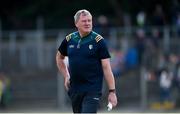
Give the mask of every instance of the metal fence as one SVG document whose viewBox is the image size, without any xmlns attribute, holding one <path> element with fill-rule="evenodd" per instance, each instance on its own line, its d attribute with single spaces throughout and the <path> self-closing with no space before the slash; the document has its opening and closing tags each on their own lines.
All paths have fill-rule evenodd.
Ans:
<svg viewBox="0 0 180 114">
<path fill-rule="evenodd" d="M 55 57 L 57 49 L 61 42 L 65 37 L 69 33 L 74 31 L 69 29 L 63 30 L 64 29 L 56 30 L 45 30 L 39 29 L 37 30 L 28 30 L 8 31 L 4 31 L 0 30 L 0 67 L 1 71 L 10 72 L 16 73 L 23 70 L 27 71 L 40 70 L 45 70 L 54 72 L 58 75 L 55 61 Z M 145 33 L 145 37 L 152 37 L 152 32 L 154 29 L 159 30 L 160 34 L 160 40 L 159 40 L 161 52 L 167 53 L 171 52 L 179 54 L 180 50 L 180 43 L 179 45 L 180 40 L 177 28 L 171 27 L 151 27 L 147 28 L 129 27 L 124 28 L 108 28 L 108 35 L 103 37 L 107 38 L 109 48 L 115 48 L 124 52 L 124 53 L 134 44 L 136 40 L 135 38 L 137 34 L 136 34 L 138 30 L 143 30 Z M 145 66 L 141 69 L 142 66 L 138 66 L 139 70 L 138 75 L 142 75 L 139 79 L 138 85 L 138 94 L 139 106 L 145 108 L 147 105 L 147 92 L 148 90 L 145 79 L 144 80 L 146 74 L 145 71 L 147 70 Z M 66 103 L 66 98 L 63 87 L 62 89 L 63 83 L 62 79 L 58 76 L 56 86 L 58 92 L 54 92 L 54 94 L 58 94 L 58 103 L 62 105 L 59 106 L 64 107 L 62 104 L 65 105 Z M 103 28 L 96 28 L 97 31 L 101 31 Z M 117 91 L 121 95 L 122 91 Z M 147 58 L 145 53 L 144 58 Z M 152 60 L 157 58 L 150 57 L 152 58 Z M 122 96 L 119 98 L 123 98 Z M 134 80 L 129 80 L 132 81 Z M 120 87 L 123 88 L 125 87 Z"/>
<path fill-rule="evenodd" d="M 58 47 L 63 38 L 70 32 L 73 32 L 73 30 L 33 30 L 25 31 L 27 30 L 13 31 L 4 31 L 0 30 L 0 62 L 0 68 L 2 69 L 6 67 L 8 60 L 8 63 L 12 62 L 16 62 L 16 66 L 21 67 L 19 68 L 36 67 L 41 69 L 46 68 L 50 68 L 54 66 L 54 57 Z M 110 39 L 107 41 L 112 43 L 111 44 L 115 46 L 119 46 L 119 49 L 124 50 L 126 51 L 132 43 L 131 42 L 137 39 L 135 39 L 136 33 L 139 28 L 109 28 L 108 32 L 109 32 L 108 36 L 104 36 L 104 37 Z M 172 51 L 179 52 L 179 41 L 179 37 L 177 32 L 178 31 L 173 28 L 166 27 L 159 29 L 162 34 L 161 37 L 162 37 L 160 41 L 161 45 L 162 51 L 166 52 L 167 51 Z M 146 37 L 151 37 L 151 33 L 153 28 L 143 29 L 146 33 Z M 102 28 L 97 29 L 98 30 Z"/>
</svg>

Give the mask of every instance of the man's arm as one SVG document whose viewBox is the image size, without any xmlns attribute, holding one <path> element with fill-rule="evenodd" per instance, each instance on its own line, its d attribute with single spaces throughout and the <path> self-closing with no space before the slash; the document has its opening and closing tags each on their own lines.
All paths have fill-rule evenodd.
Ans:
<svg viewBox="0 0 180 114">
<path fill-rule="evenodd" d="M 69 81 L 70 77 L 68 69 L 66 64 L 65 63 L 64 58 L 65 60 L 65 56 L 64 56 L 58 51 L 56 55 L 56 62 L 58 69 L 62 74 L 64 78 L 64 85 L 67 91 L 69 88 Z"/>
<path fill-rule="evenodd" d="M 113 74 L 111 68 L 109 59 L 103 59 L 101 60 L 104 74 L 106 82 L 107 82 L 109 89 L 110 90 L 115 90 L 115 82 Z M 114 108 L 117 104 L 117 101 L 116 92 L 114 91 L 110 92 L 109 91 L 108 101 L 112 103 L 112 104 Z"/>
</svg>

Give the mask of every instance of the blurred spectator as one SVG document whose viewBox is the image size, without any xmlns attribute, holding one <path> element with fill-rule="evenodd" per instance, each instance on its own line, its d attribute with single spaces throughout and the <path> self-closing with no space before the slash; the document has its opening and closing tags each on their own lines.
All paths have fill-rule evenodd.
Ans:
<svg viewBox="0 0 180 114">
<path fill-rule="evenodd" d="M 99 15 L 101 16 L 97 17 L 97 21 L 95 26 L 95 30 L 104 37 L 108 47 L 112 47 L 113 43 L 112 45 L 112 40 L 110 40 L 110 24 L 107 17 L 104 15 Z"/>
<path fill-rule="evenodd" d="M 161 52 L 159 55 L 157 65 L 156 71 L 160 71 L 160 69 L 162 69 L 166 67 L 167 69 L 168 63 L 168 55 L 164 54 Z"/>
<path fill-rule="evenodd" d="M 180 61 L 178 57 L 178 55 L 174 54 L 170 54 L 169 58 L 169 62 L 168 66 L 170 70 L 173 77 L 173 83 L 172 84 L 173 88 L 177 88 L 179 94 L 180 92 Z M 180 105 L 179 101 L 180 103 L 180 97 L 178 97 L 173 99 L 176 100 L 176 106 L 179 107 Z M 180 94 L 177 95 L 180 96 Z"/>
<path fill-rule="evenodd" d="M 180 9 L 179 5 L 180 5 L 178 0 L 173 0 L 172 3 L 171 8 L 170 12 L 171 10 L 171 18 L 172 22 L 176 27 L 176 22 L 178 15 L 180 11 Z"/>
<path fill-rule="evenodd" d="M 160 88 L 160 96 L 162 104 L 162 108 L 167 109 L 171 109 L 175 107 L 175 105 L 178 105 L 179 99 L 180 101 L 179 97 L 176 98 L 172 97 L 172 88 L 177 87 L 178 89 L 178 94 L 179 92 L 179 83 L 180 85 L 179 77 L 180 71 L 178 55 L 172 53 L 168 55 L 161 55 L 159 61 L 158 65 L 157 76 L 159 76 Z M 177 102 L 174 102 L 175 101 Z"/>
<path fill-rule="evenodd" d="M 160 94 L 161 108 L 164 109 L 173 109 L 174 107 L 174 103 L 172 99 L 172 94 L 171 89 L 173 76 L 171 75 L 167 68 L 163 68 L 160 72 L 160 80 L 159 78 L 160 84 L 159 82 L 160 86 Z"/>
<path fill-rule="evenodd" d="M 117 77 L 121 75 L 124 70 L 124 60 L 123 62 L 124 56 L 122 52 L 112 48 L 111 49 L 110 53 L 111 51 L 111 62 L 110 60 L 111 63 L 112 71 L 115 77 L 116 76 Z"/>
<path fill-rule="evenodd" d="M 178 62 L 175 69 L 175 77 L 173 81 L 175 81 L 173 83 L 176 88 L 177 86 L 178 92 L 179 93 L 177 98 L 176 101 L 176 107 L 178 107 L 179 109 L 180 105 L 180 61 L 178 61 Z"/>
<path fill-rule="evenodd" d="M 165 15 L 161 5 L 156 5 L 155 9 L 153 13 L 152 25 L 153 24 L 155 26 L 164 26 L 165 24 Z"/>
<path fill-rule="evenodd" d="M 145 42 L 146 38 L 145 35 L 144 30 L 140 29 L 138 31 L 137 29 L 135 43 L 135 47 L 137 50 L 138 56 L 138 60 L 139 64 L 141 64 L 143 59 L 144 52 L 145 48 Z"/>
<path fill-rule="evenodd" d="M 98 30 L 96 31 L 101 34 L 103 34 L 101 35 L 107 39 L 109 38 L 109 28 L 110 30 L 109 26 L 110 28 L 109 22 L 107 17 L 103 15 L 100 15 L 97 19 L 97 25 L 96 26 Z"/>
<path fill-rule="evenodd" d="M 155 9 L 153 13 L 152 21 L 152 25 L 155 26 L 160 27 L 159 29 L 158 27 L 158 30 L 160 34 L 161 38 L 163 35 L 163 31 L 161 27 L 163 27 L 166 23 L 165 16 L 163 9 L 161 5 L 156 5 Z"/>
<path fill-rule="evenodd" d="M 177 31 L 178 36 L 180 36 L 180 12 L 178 12 L 176 17 L 175 24 Z"/>
<path fill-rule="evenodd" d="M 169 56 L 169 61 L 168 68 L 173 75 L 175 75 L 175 72 L 176 66 L 178 62 L 178 58 L 176 54 L 171 53 Z"/>
<path fill-rule="evenodd" d="M 123 17 L 123 22 L 125 27 L 129 27 L 132 26 L 131 17 L 129 13 L 125 13 L 125 11 Z"/>
<path fill-rule="evenodd" d="M 173 79 L 177 78 L 179 78 L 175 76 L 178 76 L 178 65 L 179 67 L 178 63 L 179 65 L 179 60 L 177 55 L 175 54 L 169 54 L 171 55 L 163 54 L 165 55 L 161 54 L 160 55 L 158 61 L 160 61 L 156 64 L 159 65 L 157 67 L 158 71 L 161 71 L 162 69 L 167 68 L 167 69 L 169 72 L 173 77 Z"/>
<path fill-rule="evenodd" d="M 155 49 L 159 49 L 160 47 L 160 39 L 161 41 L 160 33 L 157 28 L 153 28 L 155 29 L 152 29 L 152 35 L 151 40 L 152 44 Z"/>
<path fill-rule="evenodd" d="M 161 89 L 160 94 L 162 103 L 166 103 L 171 101 L 171 97 L 170 90 L 172 82 L 172 77 L 173 79 L 172 74 L 171 76 L 169 72 L 165 67 L 160 73 L 160 91 Z"/>
<path fill-rule="evenodd" d="M 136 19 L 138 27 L 144 27 L 146 23 L 146 15 L 144 11 L 141 11 L 137 14 Z"/>
<path fill-rule="evenodd" d="M 175 67 L 174 72 L 174 84 L 180 91 L 180 61 L 178 61 Z"/>
<path fill-rule="evenodd" d="M 0 107 L 3 108 L 7 107 L 7 106 L 10 102 L 11 97 L 10 90 L 10 81 L 5 74 L 1 72 L 0 75 Z"/>
<path fill-rule="evenodd" d="M 174 108 L 174 104 L 172 98 L 171 88 L 172 84 L 172 78 L 173 78 L 171 74 L 170 73 L 167 68 L 164 67 L 164 68 L 157 71 L 155 71 L 155 74 L 156 76 L 155 77 L 153 76 L 154 73 L 150 75 L 153 75 L 151 76 L 150 77 L 152 78 L 151 81 L 157 80 L 158 79 L 159 80 L 160 94 L 159 92 L 160 100 L 160 101 L 153 103 L 152 102 L 151 108 L 156 109 L 172 109 Z"/>
<path fill-rule="evenodd" d="M 155 58 L 158 58 L 159 54 L 159 48 L 160 50 L 159 45 L 160 40 L 159 35 L 159 31 L 157 29 L 153 29 L 152 32 L 152 38 L 151 36 L 146 38 L 145 43 L 145 55 L 144 59 L 145 65 L 148 69 L 154 69 L 156 67 L 158 60 Z M 153 60 L 152 58 L 153 56 Z"/>
<path fill-rule="evenodd" d="M 131 69 L 136 67 L 138 63 L 138 54 L 136 48 L 132 47 L 133 48 L 129 48 L 125 56 L 125 63 L 126 69 Z"/>
<path fill-rule="evenodd" d="M 173 77 L 175 84 L 177 80 L 178 82 L 178 73 L 177 75 L 178 71 L 178 67 L 177 69 L 179 62 L 179 60 L 177 55 L 172 53 L 172 54 L 169 55 L 169 57 L 168 68 L 170 72 L 173 76 Z M 177 86 L 178 86 L 178 85 L 177 84 Z"/>
</svg>

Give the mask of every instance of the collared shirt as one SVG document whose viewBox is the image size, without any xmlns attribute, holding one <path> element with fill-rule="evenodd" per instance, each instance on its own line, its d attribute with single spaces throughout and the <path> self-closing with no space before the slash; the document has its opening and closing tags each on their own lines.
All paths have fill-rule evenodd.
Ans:
<svg viewBox="0 0 180 114">
<path fill-rule="evenodd" d="M 71 91 L 80 92 L 89 92 L 87 91 L 96 92 L 101 92 L 102 86 L 103 74 L 103 70 L 102 68 L 101 59 L 111 58 L 109 53 L 103 37 L 95 32 L 93 31 L 86 36 L 81 38 L 79 34 L 79 32 L 74 32 L 66 36 L 66 37 L 62 42 L 58 49 L 62 55 L 67 56 L 68 56 L 69 62 L 70 82 L 70 89 Z"/>
</svg>

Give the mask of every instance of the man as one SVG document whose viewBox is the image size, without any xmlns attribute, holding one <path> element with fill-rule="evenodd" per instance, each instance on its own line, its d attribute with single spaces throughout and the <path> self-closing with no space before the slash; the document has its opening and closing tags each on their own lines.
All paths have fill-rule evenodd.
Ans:
<svg viewBox="0 0 180 114">
<path fill-rule="evenodd" d="M 76 28 L 77 27 L 78 31 L 70 34 L 66 36 L 66 37 L 62 42 L 58 50 L 56 57 L 57 64 L 59 71 L 63 74 L 64 78 L 64 85 L 72 102 L 72 106 L 74 114 L 75 113 L 96 113 L 97 111 L 100 96 L 101 96 L 102 83 L 103 79 L 103 73 L 106 79 L 109 89 L 108 102 L 110 102 L 114 108 L 117 104 L 117 99 L 115 89 L 115 84 L 114 77 L 112 73 L 109 60 L 110 56 L 104 41 L 103 37 L 96 33 L 97 32 L 92 31 L 92 16 L 89 11 L 82 9 L 84 10 L 80 10 L 75 14 L 74 19 Z M 69 68 L 67 68 L 67 66 L 64 62 L 65 55 L 66 56 L 68 56 L 69 62 Z"/>
</svg>

